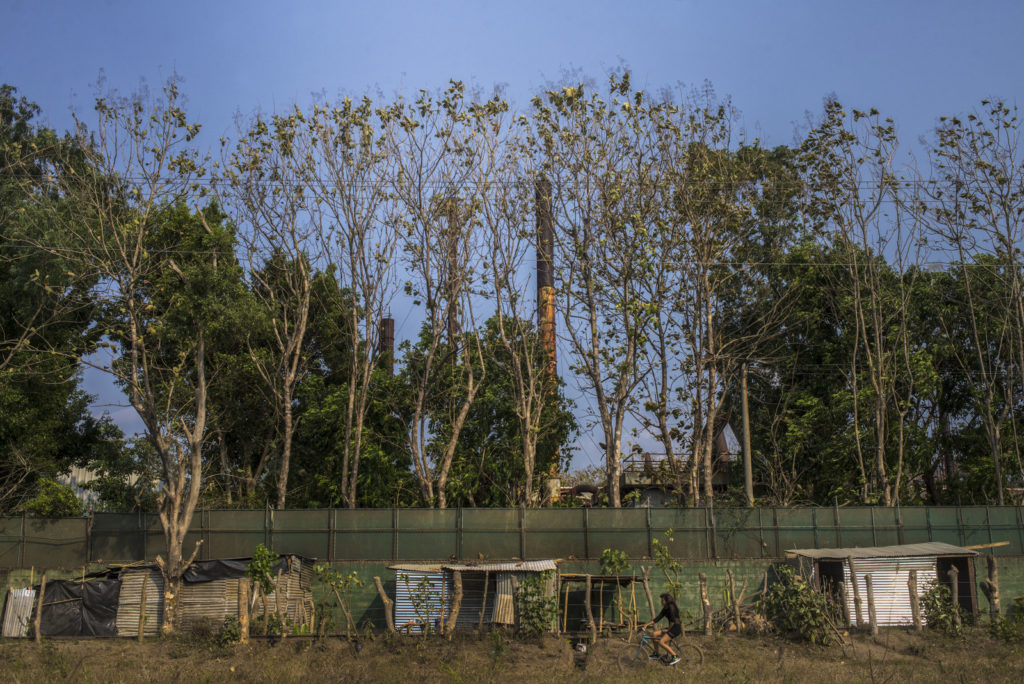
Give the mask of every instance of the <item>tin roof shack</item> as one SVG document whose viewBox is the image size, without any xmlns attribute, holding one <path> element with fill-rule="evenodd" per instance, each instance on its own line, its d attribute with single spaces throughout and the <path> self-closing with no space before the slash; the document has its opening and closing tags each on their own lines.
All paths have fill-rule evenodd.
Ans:
<svg viewBox="0 0 1024 684">
<path fill-rule="evenodd" d="M 46 582 L 41 604 L 40 635 L 52 637 L 96 637 L 117 636 L 116 619 L 121 582 L 116 576 L 105 571 L 84 576 L 81 580 L 52 580 Z M 13 616 L 17 623 L 12 628 L 12 636 L 27 636 L 27 629 L 15 630 L 17 626 L 27 627 L 36 617 L 37 607 L 33 605 L 26 606 L 22 604 L 18 607 L 22 614 Z M 38 596 L 39 586 L 31 588 L 31 597 Z M 26 619 L 24 612 L 26 608 L 30 611 Z"/>
<path fill-rule="evenodd" d="M 183 577 L 179 600 L 179 628 L 190 629 L 206 621 L 218 626 L 228 617 L 239 618 L 240 602 L 246 599 L 239 595 L 240 580 L 247 576 L 248 558 L 197 561 L 193 562 Z M 312 582 L 313 560 L 296 555 L 279 557 L 271 572 L 275 590 L 266 595 L 258 592 L 251 593 L 250 613 L 252 620 L 269 613 L 279 613 L 296 625 L 305 625 L 312 629 L 313 611 Z M 163 623 L 163 578 L 154 565 L 136 565 L 119 568 L 122 586 L 117 615 L 117 632 L 119 636 L 137 636 L 143 584 L 146 588 L 144 636 L 159 634 Z M 282 601 L 278 607 L 278 594 Z"/>
<path fill-rule="evenodd" d="M 939 542 L 924 543 L 881 547 L 814 549 L 800 549 L 789 551 L 787 555 L 797 558 L 803 573 L 806 563 L 812 566 L 812 580 L 817 588 L 839 597 L 840 582 L 849 587 L 852 561 L 859 591 L 864 601 L 863 608 L 866 616 L 867 594 L 865 575 L 872 575 L 878 625 L 912 625 L 908 578 L 911 570 L 917 570 L 917 589 L 919 596 L 927 592 L 935 581 L 950 585 L 949 570 L 955 567 L 958 572 L 958 596 L 961 609 L 975 616 L 978 610 L 975 582 L 973 556 L 979 555 L 975 551 Z M 853 590 L 846 592 L 847 615 L 855 615 Z"/>
<path fill-rule="evenodd" d="M 545 584 L 546 596 L 555 597 L 557 563 L 553 560 L 522 562 L 461 564 L 457 563 L 431 564 L 405 564 L 390 566 L 395 572 L 395 592 L 394 621 L 396 629 L 410 633 L 422 633 L 425 624 L 432 631 L 438 632 L 447 625 L 454 607 L 454 575 L 457 570 L 461 575 L 463 595 L 456 621 L 456 631 L 470 631 L 488 624 L 514 625 L 515 621 L 514 586 L 526 577 L 552 573 Z"/>
</svg>

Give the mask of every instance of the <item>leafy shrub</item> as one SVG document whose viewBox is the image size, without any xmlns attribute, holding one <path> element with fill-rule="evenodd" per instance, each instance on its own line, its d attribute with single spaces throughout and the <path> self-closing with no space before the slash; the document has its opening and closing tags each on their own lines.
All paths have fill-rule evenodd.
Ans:
<svg viewBox="0 0 1024 684">
<path fill-rule="evenodd" d="M 993 636 L 1001 639 L 1009 643 L 1013 643 L 1024 642 L 1024 597 L 1017 597 L 1013 602 L 1014 606 L 1010 616 L 1005 618 L 997 618 L 990 626 L 990 632 Z"/>
<path fill-rule="evenodd" d="M 824 594 L 818 591 L 804 578 L 796 573 L 792 568 L 784 566 L 778 569 L 779 581 L 770 586 L 762 601 L 763 612 L 776 632 L 792 639 L 818 644 L 829 645 L 836 642 L 837 637 L 835 625 L 839 617 L 839 611 Z"/>
<path fill-rule="evenodd" d="M 627 554 L 623 551 L 609 548 L 603 550 L 600 560 L 601 574 L 612 576 L 622 574 L 629 570 L 630 566 Z"/>
<path fill-rule="evenodd" d="M 247 567 L 247 573 L 253 587 L 259 586 L 265 595 L 272 592 L 274 588 L 272 576 L 272 571 L 279 555 L 266 548 L 263 544 L 259 544 L 255 549 L 251 560 Z"/>
<path fill-rule="evenodd" d="M 553 573 L 549 571 L 543 573 L 530 575 L 519 581 L 515 594 L 516 605 L 519 612 L 519 633 L 524 636 L 538 636 L 550 630 L 557 612 L 556 601 L 554 595 L 548 595 L 546 587 Z"/>
<path fill-rule="evenodd" d="M 941 631 L 950 636 L 962 636 L 962 616 L 960 607 L 953 605 L 950 588 L 936 581 L 921 598 L 921 604 L 927 625 L 931 628 Z M 960 621 L 954 618 L 959 615 Z"/>
<path fill-rule="evenodd" d="M 84 512 L 84 506 L 70 487 L 47 478 L 39 479 L 37 495 L 24 504 L 24 510 L 31 515 L 48 518 L 71 517 L 81 516 Z"/>
<path fill-rule="evenodd" d="M 217 636 L 217 642 L 220 647 L 225 647 L 240 641 L 242 636 L 240 621 L 235 616 L 230 616 L 225 618 L 224 622 Z"/>
</svg>

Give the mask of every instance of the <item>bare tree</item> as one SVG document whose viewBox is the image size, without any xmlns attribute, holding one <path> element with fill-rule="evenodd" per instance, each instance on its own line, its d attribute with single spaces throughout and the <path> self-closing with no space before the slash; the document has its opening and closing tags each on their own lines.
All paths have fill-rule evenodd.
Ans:
<svg viewBox="0 0 1024 684">
<path fill-rule="evenodd" d="M 967 329 L 971 342 L 966 350 L 955 346 L 955 353 L 962 371 L 976 383 L 975 404 L 981 418 L 992 461 L 998 504 L 1004 504 L 1004 480 L 1002 456 L 1007 447 L 1004 429 L 1009 425 L 1020 478 L 1024 479 L 1017 433 L 1017 416 L 1014 407 L 1019 404 L 1024 386 L 1024 278 L 1021 261 L 1022 229 L 1019 217 L 1024 213 L 1024 163 L 1017 108 L 1000 101 L 982 100 L 981 107 L 963 118 L 943 117 L 931 149 L 933 175 L 929 199 L 933 205 L 930 227 L 942 246 L 951 255 L 963 289 Z"/>
<path fill-rule="evenodd" d="M 464 85 L 456 81 L 438 98 L 423 91 L 414 103 L 398 101 L 382 112 L 385 134 L 394 163 L 394 188 L 400 216 L 401 244 L 411 277 L 405 291 L 424 307 L 423 346 L 416 354 L 407 354 L 405 371 L 412 383 L 408 433 L 414 468 L 424 502 L 443 508 L 447 506 L 447 484 L 460 434 L 484 378 L 483 348 L 476 332 L 474 304 L 482 268 L 477 216 L 482 188 L 473 185 L 479 160 L 473 139 L 485 121 L 508 108 L 498 97 L 481 104 L 466 102 Z M 432 432 L 431 400 L 441 374 L 447 372 L 454 383 L 453 395 L 447 403 L 446 434 Z M 439 452 L 431 459 L 430 441 L 440 440 Z"/>
<path fill-rule="evenodd" d="M 594 94 L 587 95 L 582 84 L 534 98 L 534 134 L 543 171 L 551 179 L 558 250 L 557 278 L 566 337 L 574 358 L 572 369 L 592 394 L 602 431 L 609 502 L 614 507 L 621 506 L 620 488 L 623 429 L 636 398 L 634 390 L 648 370 L 642 364 L 651 307 L 639 284 L 649 277 L 655 260 L 647 232 L 650 207 L 647 194 L 653 161 L 638 142 L 644 139 L 647 113 L 643 93 L 632 90 L 628 74 L 610 77 L 609 102 Z"/>
<path fill-rule="evenodd" d="M 348 385 L 344 417 L 342 472 L 340 487 L 343 503 L 354 508 L 358 500 L 357 481 L 373 374 L 380 362 L 379 348 L 382 320 L 395 294 L 399 236 L 388 189 L 394 160 L 385 141 L 378 132 L 379 124 L 368 97 L 357 103 L 346 98 L 336 106 L 316 107 L 309 118 L 314 158 L 309 181 L 312 198 L 311 219 L 317 230 L 327 262 L 334 267 L 340 279 L 345 316 L 353 337 L 348 360 Z"/>
<path fill-rule="evenodd" d="M 72 172 L 70 165 L 51 176 L 53 191 L 73 200 L 73 212 L 57 211 L 50 215 L 74 240 L 60 255 L 74 265 L 75 271 L 98 278 L 92 294 L 106 314 L 100 321 L 105 335 L 101 346 L 110 348 L 114 361 L 106 364 L 99 356 L 84 357 L 81 362 L 110 374 L 126 393 L 130 403 L 142 421 L 160 466 L 159 516 L 167 548 L 167 558 L 156 557 L 166 581 L 166 630 L 174 628 L 180 580 L 200 546 L 187 557 L 182 549 L 203 483 L 203 447 L 206 436 L 208 377 L 206 373 L 207 311 L 197 303 L 190 278 L 194 268 L 212 268 L 217 255 L 174 250 L 159 239 L 173 217 L 165 215 L 169 208 L 201 197 L 204 159 L 190 146 L 200 127 L 187 118 L 175 78 L 164 84 L 161 95 L 151 98 L 144 92 L 129 98 L 99 97 L 96 102 L 97 124 L 91 130 L 76 117 L 79 146 L 89 167 Z M 174 325 L 189 327 L 191 334 L 185 338 Z"/>
<path fill-rule="evenodd" d="M 309 184 L 317 171 L 313 166 L 310 124 L 297 107 L 289 116 L 275 115 L 266 120 L 258 115 L 241 135 L 225 166 L 222 196 L 241 227 L 240 238 L 245 248 L 252 291 L 263 304 L 268 316 L 272 351 L 257 343 L 250 343 L 250 355 L 273 398 L 280 427 L 280 451 L 277 465 L 276 508 L 284 508 L 287 499 L 292 447 L 297 421 L 294 411 L 296 388 L 308 371 L 304 345 L 308 330 L 315 266 L 321 255 L 316 227 L 310 217 Z M 269 466 L 270 451 L 265 449 L 249 479 L 258 481 Z"/>
</svg>

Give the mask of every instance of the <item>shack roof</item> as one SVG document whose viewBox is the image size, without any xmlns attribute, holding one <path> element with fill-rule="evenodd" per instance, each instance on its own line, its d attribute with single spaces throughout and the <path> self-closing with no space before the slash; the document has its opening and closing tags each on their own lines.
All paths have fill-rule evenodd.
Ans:
<svg viewBox="0 0 1024 684">
<path fill-rule="evenodd" d="M 557 570 L 557 560 L 539 560 L 537 561 L 524 561 L 479 563 L 417 563 L 395 564 L 388 567 L 398 571 L 413 572 L 436 573 L 441 571 L 482 572 L 524 573 L 552 571 Z"/>
<path fill-rule="evenodd" d="M 524 561 L 497 563 L 459 563 L 443 564 L 443 569 L 452 571 L 473 572 L 538 572 L 553 571 L 557 569 L 557 563 L 553 560 L 538 560 L 536 561 Z"/>
<path fill-rule="evenodd" d="M 934 556 L 974 556 L 979 555 L 977 551 L 955 546 L 941 542 L 922 543 L 877 547 L 831 548 L 819 549 L 796 549 L 788 551 L 788 555 L 802 556 L 808 558 L 842 560 L 849 557 L 858 558 L 888 558 Z"/>
</svg>

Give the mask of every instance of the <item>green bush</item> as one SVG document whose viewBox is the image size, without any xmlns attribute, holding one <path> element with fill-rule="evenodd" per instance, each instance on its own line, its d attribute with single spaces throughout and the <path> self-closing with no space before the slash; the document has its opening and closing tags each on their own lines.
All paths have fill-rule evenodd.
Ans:
<svg viewBox="0 0 1024 684">
<path fill-rule="evenodd" d="M 546 588 L 552 573 L 549 571 L 528 576 L 519 581 L 515 594 L 516 605 L 519 612 L 519 633 L 524 636 L 538 636 L 550 630 L 555 619 L 557 611 L 555 596 L 547 594 Z"/>
<path fill-rule="evenodd" d="M 818 644 L 829 645 L 836 642 L 838 634 L 834 626 L 840 618 L 840 611 L 828 599 L 824 594 L 816 590 L 806 579 L 799 575 L 790 567 L 784 566 L 778 569 L 779 581 L 770 586 L 762 601 L 763 611 L 767 619 L 777 633 L 792 639 Z"/>
<path fill-rule="evenodd" d="M 953 605 L 950 588 L 936 581 L 921 598 L 921 604 L 927 625 L 931 628 L 938 630 L 950 636 L 961 636 L 963 632 L 962 623 L 963 616 L 960 611 L 960 607 Z M 959 621 L 955 618 L 959 616 Z"/>
<path fill-rule="evenodd" d="M 1024 642 L 1024 597 L 1017 597 L 1013 602 L 1013 609 L 1009 617 L 998 617 L 990 626 L 990 633 L 994 636 L 1003 640 L 1009 643 L 1015 643 Z"/>
<path fill-rule="evenodd" d="M 80 517 L 84 512 L 84 506 L 70 487 L 47 478 L 39 480 L 37 495 L 24 504 L 24 510 L 31 515 L 48 518 L 71 517 Z"/>
</svg>

